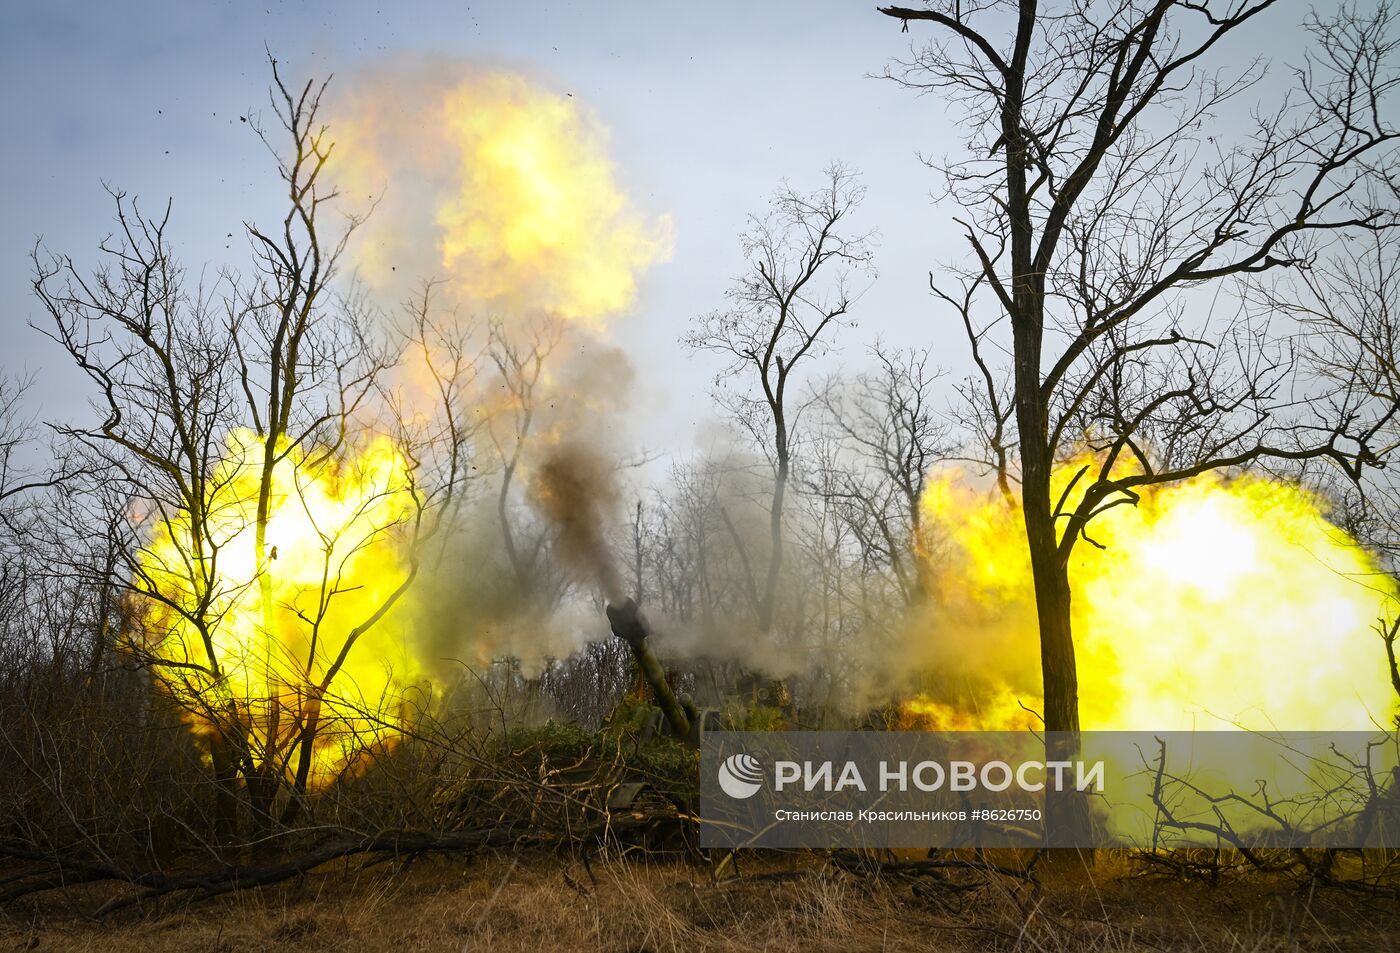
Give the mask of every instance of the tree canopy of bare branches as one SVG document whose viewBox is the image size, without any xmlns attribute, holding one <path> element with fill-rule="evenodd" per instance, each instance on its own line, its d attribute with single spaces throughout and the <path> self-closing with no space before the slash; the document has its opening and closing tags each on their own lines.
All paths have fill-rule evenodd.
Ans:
<svg viewBox="0 0 1400 953">
<path fill-rule="evenodd" d="M 434 316 L 430 284 L 411 305 L 403 337 L 392 341 L 389 322 L 351 289 L 338 291 L 332 281 L 355 218 L 331 241 L 321 220 L 336 196 L 320 178 L 334 148 L 318 116 L 323 85 L 288 87 L 274 65 L 271 101 L 275 129 L 253 124 L 275 158 L 287 197 L 286 212 L 274 230 L 246 225 L 254 265 L 248 275 L 225 269 L 209 282 L 194 282 L 179 265 L 169 237 L 172 207 L 153 217 L 117 191 L 115 234 L 101 245 L 102 263 L 88 274 L 69 257 L 34 252 L 34 288 L 51 321 L 47 332 L 96 386 L 98 423 L 57 428 L 82 479 L 71 479 L 73 517 L 113 536 L 115 560 L 93 583 L 120 587 L 142 624 L 127 625 L 124 652 L 160 680 L 210 733 L 210 757 L 225 794 L 222 816 L 233 818 L 235 779 L 241 777 L 256 822 L 269 824 L 279 797 L 285 822 L 301 811 L 313 765 L 313 751 L 327 726 L 323 712 L 360 640 L 393 612 L 418 575 L 421 548 L 437 533 L 467 483 L 472 420 L 460 410 L 476 369 L 463 336 Z M 276 508 L 303 508 L 317 481 L 361 484 L 340 506 L 306 514 L 308 539 L 279 541 L 306 545 L 321 566 L 312 585 L 290 579 L 270 532 Z M 364 581 L 349 575 L 356 559 L 391 545 L 405 556 L 392 583 L 366 601 Z M 427 411 L 404 409 L 389 374 L 411 345 L 421 353 L 417 369 L 431 395 Z M 270 652 L 249 652 L 234 617 L 255 599 Z M 356 461 L 380 441 L 392 447 L 392 465 L 375 467 Z M 252 694 L 241 698 L 232 668 Z"/>
<path fill-rule="evenodd" d="M 840 164 L 827 167 L 823 187 L 807 193 L 785 185 L 773 196 L 766 214 L 752 216 L 741 241 L 747 268 L 728 291 L 729 307 L 700 316 L 684 340 L 692 348 L 720 353 L 726 363 L 717 382 L 717 395 L 767 459 L 772 473 L 768 551 L 762 560 L 744 553 L 750 565 L 748 595 L 760 631 L 771 629 L 784 552 L 783 519 L 802 402 L 794 392 L 800 369 L 831 346 L 830 338 L 848 314 L 860 291 L 855 282 L 873 269 L 872 233 L 854 231 L 850 219 L 865 195 L 856 173 Z"/>
<path fill-rule="evenodd" d="M 1047 729 L 1078 730 L 1078 689 L 1070 615 L 1069 556 L 1097 514 L 1134 501 L 1139 487 L 1251 464 L 1326 458 L 1355 475 L 1374 459 L 1381 420 L 1364 412 L 1348 389 L 1302 381 L 1292 337 L 1274 333 L 1270 309 L 1244 287 L 1288 280 L 1309 268 L 1332 242 L 1396 227 L 1397 209 L 1374 186 L 1396 162 L 1394 19 L 1388 6 L 1311 15 L 1306 25 L 1312 42 L 1306 62 L 1288 72 L 1290 93 L 1256 106 L 1246 123 L 1237 113 L 1275 81 L 1270 63 L 1230 58 L 1251 37 L 1282 24 L 1273 0 L 1203 3 L 1157 0 L 1048 4 L 1030 0 L 983 0 L 880 9 L 908 29 L 927 25 L 938 32 L 887 74 L 909 88 L 938 95 L 961 109 L 962 149 L 936 163 L 969 249 L 971 263 L 935 280 L 935 293 L 961 314 L 981 374 L 980 431 L 992 436 L 990 460 L 1008 462 L 1019 486 L 1036 592 Z M 994 340 L 1011 356 L 1009 379 L 994 372 Z M 1059 469 L 1068 459 L 1086 455 L 1070 472 Z M 1004 454 L 1014 424 L 1014 459 Z"/>
</svg>

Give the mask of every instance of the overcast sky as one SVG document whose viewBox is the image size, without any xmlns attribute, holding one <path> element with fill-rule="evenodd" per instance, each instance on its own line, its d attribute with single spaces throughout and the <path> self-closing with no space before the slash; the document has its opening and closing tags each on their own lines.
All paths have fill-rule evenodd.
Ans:
<svg viewBox="0 0 1400 953">
<path fill-rule="evenodd" d="M 353 74 L 390 56 L 444 54 L 523 72 L 590 105 L 613 131 L 613 155 L 625 185 L 645 212 L 674 219 L 674 254 L 646 276 L 638 305 L 614 333 L 635 355 L 648 414 L 640 426 L 646 443 L 684 451 L 712 410 L 705 391 L 716 364 L 685 352 L 677 341 L 691 317 L 722 304 L 722 291 L 741 266 L 737 237 L 745 218 L 783 178 L 813 185 L 826 162 L 840 158 L 863 171 L 870 191 L 862 219 L 881 232 L 878 282 L 860 303 L 843 355 L 851 363 L 877 334 L 897 344 L 935 343 L 946 366 L 965 363 L 957 326 L 927 298 L 927 270 L 960 249 L 947 216 L 928 197 L 937 182 L 915 152 L 940 152 L 954 143 L 940 104 L 868 76 L 909 48 L 897 22 L 875 13 L 873 2 L 662 3 L 254 2 L 79 3 L 7 0 L 0 15 L 4 148 L 0 158 L 6 198 L 0 253 L 0 363 L 7 371 L 36 373 L 35 412 L 67 419 L 83 412 L 81 383 L 55 347 L 26 325 L 42 320 L 29 288 L 28 252 L 36 240 L 89 261 L 113 211 L 103 182 L 141 197 L 149 207 L 174 198 L 174 242 L 189 269 L 244 259 L 241 222 L 269 218 L 280 194 L 268 156 L 240 116 L 265 105 L 267 47 L 295 77 Z M 1279 56 L 1290 57 L 1304 6 L 1294 0 L 1272 16 Z"/>
</svg>

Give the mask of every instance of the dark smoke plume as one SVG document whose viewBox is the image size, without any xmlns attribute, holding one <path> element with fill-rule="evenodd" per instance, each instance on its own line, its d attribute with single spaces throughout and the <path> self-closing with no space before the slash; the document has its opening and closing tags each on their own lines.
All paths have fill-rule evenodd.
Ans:
<svg viewBox="0 0 1400 953">
<path fill-rule="evenodd" d="M 557 555 L 575 572 L 597 581 L 609 603 L 620 604 L 627 598 L 604 532 L 605 521 L 618 509 L 620 496 L 610 461 L 591 447 L 579 441 L 564 441 L 547 451 L 537 469 L 530 490 L 531 501 L 554 529 Z"/>
</svg>

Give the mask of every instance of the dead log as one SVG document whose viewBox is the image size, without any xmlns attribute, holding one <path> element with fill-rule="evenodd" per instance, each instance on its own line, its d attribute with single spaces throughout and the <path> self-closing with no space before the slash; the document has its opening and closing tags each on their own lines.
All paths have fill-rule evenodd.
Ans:
<svg viewBox="0 0 1400 953">
<path fill-rule="evenodd" d="M 342 832 L 283 862 L 258 866 L 237 864 L 180 873 L 129 870 L 110 863 L 92 862 L 37 851 L 22 845 L 0 844 L 0 856 L 38 864 L 37 868 L 0 896 L 7 903 L 30 895 L 75 885 L 114 882 L 138 888 L 136 892 L 111 898 L 92 914 L 97 918 L 128 907 L 175 894 L 184 894 L 193 901 L 294 879 L 332 861 L 364 854 L 414 855 L 435 852 L 470 852 L 487 849 L 541 846 L 550 838 L 502 828 L 486 828 L 449 832 L 399 831 L 365 834 Z"/>
</svg>

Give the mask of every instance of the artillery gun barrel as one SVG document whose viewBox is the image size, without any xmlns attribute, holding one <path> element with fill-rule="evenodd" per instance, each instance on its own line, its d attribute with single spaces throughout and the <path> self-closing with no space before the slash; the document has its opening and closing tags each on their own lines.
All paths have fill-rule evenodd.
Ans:
<svg viewBox="0 0 1400 953">
<path fill-rule="evenodd" d="M 682 704 L 667 682 L 663 667 L 649 643 L 649 629 L 635 601 L 629 597 L 621 606 L 607 605 L 606 611 L 613 634 L 629 645 L 646 680 L 653 690 L 657 703 L 665 716 L 675 737 L 684 741 L 689 739 L 691 730 L 690 720 Z"/>
</svg>

